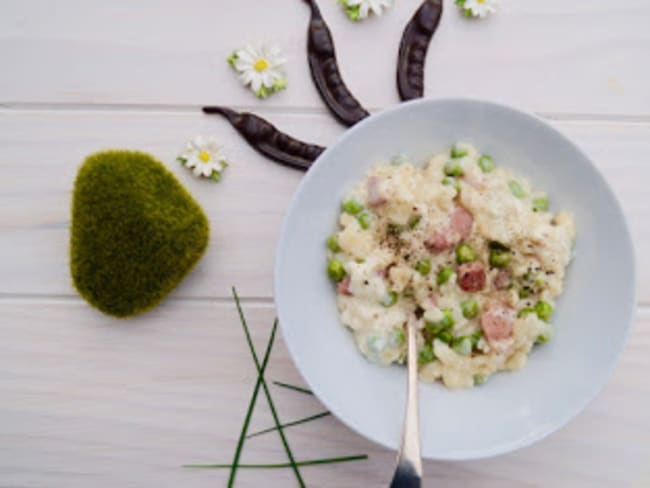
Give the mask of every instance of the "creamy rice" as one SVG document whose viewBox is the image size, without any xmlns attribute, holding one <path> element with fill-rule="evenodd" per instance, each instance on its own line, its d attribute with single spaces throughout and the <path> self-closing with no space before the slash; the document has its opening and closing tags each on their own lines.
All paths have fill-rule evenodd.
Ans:
<svg viewBox="0 0 650 488">
<path fill-rule="evenodd" d="M 566 212 L 550 213 L 546 194 L 533 189 L 527 181 L 494 164 L 493 160 L 468 144 L 457 144 L 451 149 L 435 156 L 422 168 L 399 159 L 389 164 L 377 164 L 362 182 L 352 188 L 344 201 L 337 231 L 328 241 L 328 273 L 337 284 L 338 304 L 341 320 L 353 333 L 359 350 L 371 361 L 381 365 L 405 362 L 406 349 L 404 326 L 410 320 L 416 321 L 418 328 L 420 375 L 423 381 L 441 381 L 450 388 L 470 387 L 482 383 L 496 371 L 522 369 L 534 344 L 547 342 L 553 334 L 549 322 L 557 296 L 561 293 L 566 268 L 571 259 L 575 233 L 572 217 Z"/>
</svg>

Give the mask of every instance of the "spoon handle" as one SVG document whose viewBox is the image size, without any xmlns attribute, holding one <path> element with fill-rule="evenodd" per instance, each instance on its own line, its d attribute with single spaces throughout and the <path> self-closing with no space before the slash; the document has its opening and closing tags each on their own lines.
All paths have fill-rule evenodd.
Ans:
<svg viewBox="0 0 650 488">
<path fill-rule="evenodd" d="M 407 401 L 403 431 L 402 444 L 398 456 L 398 465 L 393 479 L 389 488 L 420 488 L 421 484 L 422 470 L 420 448 L 419 425 L 418 384 L 417 342 L 416 338 L 417 330 L 415 321 L 409 321 L 407 325 L 408 357 L 408 368 Z"/>
</svg>

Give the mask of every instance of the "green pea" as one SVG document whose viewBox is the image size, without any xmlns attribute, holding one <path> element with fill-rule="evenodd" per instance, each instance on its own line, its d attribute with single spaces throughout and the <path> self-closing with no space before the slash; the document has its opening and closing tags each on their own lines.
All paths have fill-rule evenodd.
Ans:
<svg viewBox="0 0 650 488">
<path fill-rule="evenodd" d="M 390 160 L 390 164 L 394 166 L 400 166 L 400 165 L 408 163 L 408 159 L 404 154 L 400 154 L 395 156 Z"/>
<path fill-rule="evenodd" d="M 442 181 L 442 184 L 446 186 L 450 186 L 454 188 L 457 191 L 461 190 L 460 189 L 460 185 L 459 181 L 455 178 L 450 176 L 446 176 Z"/>
<path fill-rule="evenodd" d="M 431 270 L 431 264 L 430 260 L 426 259 L 421 260 L 416 263 L 415 268 L 421 275 L 425 276 L 429 274 Z"/>
<path fill-rule="evenodd" d="M 520 299 L 524 299 L 529 297 L 531 294 L 531 289 L 527 287 L 523 287 L 518 291 L 518 295 Z"/>
<path fill-rule="evenodd" d="M 445 331 L 440 333 L 437 337 L 439 340 L 447 344 L 449 344 L 452 342 L 453 338 L 450 332 Z"/>
<path fill-rule="evenodd" d="M 540 197 L 532 200 L 532 205 L 533 211 L 537 212 L 542 211 L 547 211 L 549 207 L 548 197 Z"/>
<path fill-rule="evenodd" d="M 473 248 L 467 244 L 460 244 L 456 249 L 456 259 L 458 264 L 473 262 L 477 259 L 477 254 Z"/>
<path fill-rule="evenodd" d="M 526 194 L 523 188 L 520 183 L 512 179 L 509 183 L 509 187 L 511 192 L 515 197 L 520 199 L 525 198 Z"/>
<path fill-rule="evenodd" d="M 470 337 L 472 344 L 473 349 L 476 349 L 480 340 L 483 336 L 483 334 L 481 330 L 477 330 L 477 331 L 471 334 Z"/>
<path fill-rule="evenodd" d="M 436 280 L 436 281 L 439 287 L 440 286 L 448 282 L 450 278 L 454 273 L 454 270 L 451 268 L 444 268 L 438 272 Z"/>
<path fill-rule="evenodd" d="M 552 305 L 547 302 L 539 300 L 536 304 L 534 308 L 539 318 L 547 323 L 549 321 L 552 315 L 553 309 Z"/>
<path fill-rule="evenodd" d="M 451 149 L 450 153 L 452 158 L 460 158 L 468 155 L 468 151 L 465 149 L 460 148 L 457 144 L 454 144 L 451 148 Z"/>
<path fill-rule="evenodd" d="M 493 171 L 496 167 L 492 157 L 488 155 L 482 155 L 478 161 L 478 165 L 483 172 L 485 173 L 489 173 Z"/>
<path fill-rule="evenodd" d="M 370 224 L 371 220 L 370 214 L 366 212 L 362 212 L 364 213 L 359 214 L 357 218 L 358 221 L 362 229 L 366 230 L 370 228 Z"/>
<path fill-rule="evenodd" d="M 419 352 L 418 358 L 418 362 L 420 365 L 433 362 L 436 358 L 435 354 L 432 347 L 430 343 L 425 343 Z"/>
<path fill-rule="evenodd" d="M 421 221 L 422 217 L 421 215 L 414 215 L 409 219 L 408 224 L 409 229 L 414 229 L 418 226 Z"/>
<path fill-rule="evenodd" d="M 522 318 L 532 313 L 536 313 L 535 309 L 530 307 L 527 307 L 520 310 L 517 315 L 518 318 Z"/>
<path fill-rule="evenodd" d="M 541 334 L 537 337 L 536 342 L 538 344 L 544 344 L 550 341 L 551 337 L 551 334 L 549 333 L 545 333 Z"/>
<path fill-rule="evenodd" d="M 508 250 L 496 249 L 491 249 L 489 255 L 489 264 L 493 267 L 499 268 L 503 268 L 507 267 L 510 263 L 511 259 L 511 254 Z"/>
<path fill-rule="evenodd" d="M 485 375 L 477 374 L 473 376 L 474 385 L 477 386 L 479 386 L 485 383 L 486 381 Z"/>
<path fill-rule="evenodd" d="M 356 215 L 360 213 L 364 208 L 362 204 L 353 199 L 343 202 L 342 207 L 343 211 L 351 215 Z"/>
<path fill-rule="evenodd" d="M 389 291 L 381 302 L 382 305 L 387 308 L 392 306 L 396 304 L 398 300 L 398 296 L 397 292 L 393 291 Z"/>
<path fill-rule="evenodd" d="M 425 325 L 426 331 L 433 336 L 437 336 L 443 332 L 449 331 L 455 323 L 451 309 L 446 308 L 442 310 L 443 318 L 435 322 L 426 322 Z"/>
<path fill-rule="evenodd" d="M 342 250 L 341 249 L 338 242 L 338 237 L 335 235 L 331 235 L 327 240 L 327 246 L 331 252 L 336 253 L 340 252 Z"/>
<path fill-rule="evenodd" d="M 452 349 L 458 354 L 464 356 L 471 354 L 472 350 L 472 342 L 470 338 L 466 336 L 460 337 L 454 339 L 452 343 Z"/>
<path fill-rule="evenodd" d="M 462 301 L 460 305 L 463 316 L 468 319 L 472 319 L 478 316 L 479 310 L 478 302 L 473 299 L 469 299 L 471 300 L 466 300 Z"/>
<path fill-rule="evenodd" d="M 444 173 L 448 176 L 455 177 L 462 176 L 464 173 L 462 166 L 458 160 L 452 159 L 445 164 L 444 169 Z"/>
<path fill-rule="evenodd" d="M 404 330 L 400 328 L 398 328 L 394 330 L 394 338 L 396 346 L 399 347 L 405 344 L 406 340 L 406 336 Z"/>
<path fill-rule="evenodd" d="M 329 277 L 336 282 L 340 282 L 346 276 L 346 272 L 341 262 L 335 259 L 331 259 L 328 263 L 327 269 Z"/>
</svg>

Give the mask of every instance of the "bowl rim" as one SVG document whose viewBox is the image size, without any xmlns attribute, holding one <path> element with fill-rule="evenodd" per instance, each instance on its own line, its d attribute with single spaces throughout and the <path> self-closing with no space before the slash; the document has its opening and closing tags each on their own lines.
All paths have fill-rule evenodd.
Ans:
<svg viewBox="0 0 650 488">
<path fill-rule="evenodd" d="M 638 294 L 638 276 L 636 251 L 630 228 L 630 224 L 619 199 L 602 172 L 587 153 L 562 131 L 545 119 L 530 111 L 519 109 L 503 103 L 468 97 L 438 97 L 410 100 L 375 112 L 338 136 L 314 162 L 300 182 L 292 196 L 285 212 L 276 248 L 273 275 L 273 294 L 278 318 L 288 352 L 300 375 L 314 394 L 337 419 L 354 432 L 378 445 L 393 451 L 399 448 L 400 439 L 396 439 L 395 445 L 391 445 L 377 438 L 373 433 L 363 432 L 349 419 L 341 415 L 339 408 L 322 393 L 319 385 L 311 383 L 304 373 L 298 360 L 301 356 L 294 349 L 295 345 L 287 339 L 290 335 L 288 327 L 282 319 L 284 307 L 284 295 L 279 284 L 282 271 L 282 250 L 285 246 L 288 227 L 297 202 L 328 157 L 330 152 L 345 140 L 355 137 L 357 132 L 364 130 L 365 126 L 379 118 L 386 117 L 396 112 L 407 111 L 417 106 L 460 103 L 481 105 L 526 117 L 542 125 L 567 143 L 588 162 L 593 172 L 602 180 L 625 230 L 622 236 L 629 248 L 629 256 L 632 267 L 632 294 L 630 302 L 625 311 L 625 329 L 620 346 L 601 381 L 594 383 L 590 392 L 568 409 L 559 421 L 549 423 L 543 428 L 537 430 L 533 435 L 525 436 L 517 440 L 498 444 L 491 448 L 470 449 L 442 456 L 427 456 L 423 454 L 423 459 L 446 461 L 476 460 L 489 458 L 515 451 L 533 444 L 560 430 L 591 404 L 609 382 L 625 350 L 636 319 Z"/>
</svg>

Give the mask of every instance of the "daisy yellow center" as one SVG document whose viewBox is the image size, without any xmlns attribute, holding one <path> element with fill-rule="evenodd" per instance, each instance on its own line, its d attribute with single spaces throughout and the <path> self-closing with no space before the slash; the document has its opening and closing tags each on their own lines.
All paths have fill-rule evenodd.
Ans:
<svg viewBox="0 0 650 488">
<path fill-rule="evenodd" d="M 253 66 L 256 71 L 261 72 L 265 70 L 269 67 L 269 62 L 265 59 L 261 58 L 256 61 Z"/>
<path fill-rule="evenodd" d="M 485 0 L 477 0 L 477 3 L 481 4 L 485 3 Z"/>
<path fill-rule="evenodd" d="M 199 153 L 198 157 L 202 162 L 207 163 L 210 161 L 210 155 L 207 151 L 203 150 Z"/>
</svg>

